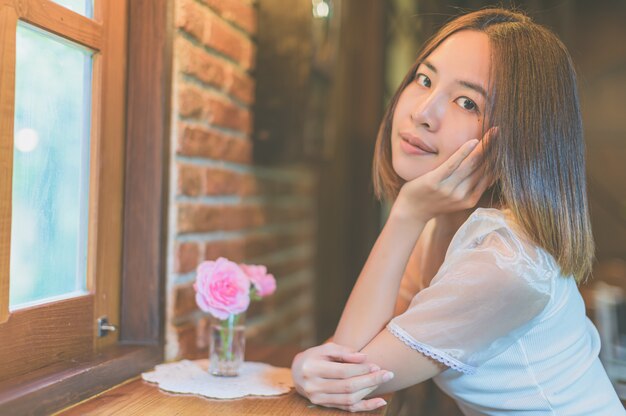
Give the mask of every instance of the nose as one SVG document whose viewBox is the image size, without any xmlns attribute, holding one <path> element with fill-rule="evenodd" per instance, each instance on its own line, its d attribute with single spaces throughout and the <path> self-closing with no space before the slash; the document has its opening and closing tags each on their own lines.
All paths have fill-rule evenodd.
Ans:
<svg viewBox="0 0 626 416">
<path fill-rule="evenodd" d="M 420 97 L 419 101 L 415 106 L 410 116 L 415 125 L 420 126 L 430 131 L 436 131 L 439 127 L 439 122 L 442 116 L 443 106 L 437 101 L 440 101 L 437 95 L 433 92 L 425 96 Z"/>
</svg>

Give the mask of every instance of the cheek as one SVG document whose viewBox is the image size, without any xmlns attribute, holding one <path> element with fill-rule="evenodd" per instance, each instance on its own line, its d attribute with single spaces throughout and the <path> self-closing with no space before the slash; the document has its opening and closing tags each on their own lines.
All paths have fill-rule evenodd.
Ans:
<svg viewBox="0 0 626 416">
<path fill-rule="evenodd" d="M 440 155 L 443 153 L 447 154 L 446 158 L 450 156 L 455 152 L 465 143 L 473 139 L 482 139 L 482 135 L 483 121 L 477 117 L 473 116 L 467 116 L 463 114 L 452 116 L 444 125 L 440 134 L 446 139 L 442 141 L 442 145 Z"/>
</svg>

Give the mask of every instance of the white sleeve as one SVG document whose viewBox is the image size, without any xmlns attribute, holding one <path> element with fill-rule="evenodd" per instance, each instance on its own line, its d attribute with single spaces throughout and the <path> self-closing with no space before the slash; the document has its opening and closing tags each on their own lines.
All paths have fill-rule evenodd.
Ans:
<svg viewBox="0 0 626 416">
<path fill-rule="evenodd" d="M 468 241 L 454 243 L 458 248 L 446 255 L 446 260 L 428 287 L 423 289 L 413 298 L 409 307 L 404 313 L 392 319 L 387 326 L 388 330 L 410 347 L 458 371 L 471 374 L 483 363 L 503 352 L 533 326 L 535 320 L 551 299 L 551 283 L 556 273 L 546 273 L 540 263 L 548 261 L 547 254 L 520 241 L 508 228 L 502 227 Z"/>
</svg>

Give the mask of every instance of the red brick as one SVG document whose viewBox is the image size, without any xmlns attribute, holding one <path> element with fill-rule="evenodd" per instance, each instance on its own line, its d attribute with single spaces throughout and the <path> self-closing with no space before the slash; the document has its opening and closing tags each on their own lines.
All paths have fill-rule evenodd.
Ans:
<svg viewBox="0 0 626 416">
<path fill-rule="evenodd" d="M 192 36 L 208 47 L 217 50 L 237 62 L 243 69 L 248 70 L 253 68 L 255 59 L 254 46 L 251 39 L 238 31 L 217 15 L 212 12 L 207 8 L 197 3 L 193 0 L 179 0 L 175 13 L 175 25 Z"/>
<path fill-rule="evenodd" d="M 252 119 L 250 110 L 239 107 L 223 98 L 209 95 L 205 101 L 204 105 L 206 117 L 206 121 L 211 124 L 237 130 L 246 134 L 250 134 L 252 129 Z"/>
<path fill-rule="evenodd" d="M 194 88 L 187 85 L 183 85 L 179 88 L 178 95 L 178 103 L 179 107 L 178 109 L 180 116 L 193 118 L 204 119 L 206 114 L 205 104 L 205 100 L 201 92 L 198 88 Z"/>
<path fill-rule="evenodd" d="M 221 159 L 229 161 L 240 163 L 245 163 L 249 164 L 252 160 L 252 142 L 248 140 L 232 138 L 226 143 L 224 152 Z"/>
<path fill-rule="evenodd" d="M 179 113 L 181 117 L 199 119 L 213 125 L 220 126 L 239 131 L 246 134 L 250 134 L 252 127 L 252 119 L 250 110 L 239 107 L 232 102 L 224 98 L 208 92 L 204 91 L 198 87 L 187 84 L 181 84 L 178 88 Z"/>
<path fill-rule="evenodd" d="M 277 247 L 279 246 L 278 241 L 280 236 L 275 234 L 270 235 L 255 235 L 247 237 L 245 241 L 245 247 L 246 257 L 249 258 L 257 257 L 261 255 L 277 251 Z"/>
<path fill-rule="evenodd" d="M 293 299 L 290 303 L 299 305 L 299 307 L 281 313 L 273 323 L 271 333 L 273 337 L 281 337 L 282 333 L 290 332 L 295 325 L 297 325 L 301 318 L 305 316 L 313 314 L 311 298 L 312 297 L 304 295 Z"/>
<path fill-rule="evenodd" d="M 208 195 L 230 195 L 237 194 L 239 189 L 241 186 L 241 178 L 243 175 L 232 171 L 215 168 L 208 168 L 205 173 L 205 186 L 204 193 Z"/>
<path fill-rule="evenodd" d="M 246 312 L 246 318 L 249 319 L 255 318 L 263 315 L 269 312 L 267 299 L 263 299 L 259 301 L 252 301 L 249 306 Z"/>
<path fill-rule="evenodd" d="M 264 324 L 262 328 L 254 339 L 254 342 L 266 343 L 287 342 L 290 340 L 285 338 L 286 334 L 292 334 L 297 336 L 304 331 L 310 330 L 312 328 L 301 328 L 300 323 L 303 317 L 310 316 L 313 312 L 311 298 L 307 295 L 292 298 L 289 304 L 297 304 L 301 306 L 294 308 L 289 307 L 288 304 L 283 304 L 280 309 L 275 311 L 273 317 L 270 322 Z"/>
<path fill-rule="evenodd" d="M 287 276 L 296 272 L 305 270 L 309 270 L 313 268 L 314 262 L 312 258 L 305 258 L 301 259 L 295 259 L 275 264 L 270 264 L 266 265 L 269 273 L 273 274 L 277 281 L 277 285 L 280 285 L 280 281 Z"/>
<path fill-rule="evenodd" d="M 278 251 L 290 248 L 306 242 L 314 242 L 314 235 L 307 231 L 307 232 L 288 234 L 275 234 L 267 236 L 253 236 L 246 240 L 246 253 L 248 257 L 256 257 L 270 253 L 274 251 Z"/>
<path fill-rule="evenodd" d="M 188 314 L 198 309 L 195 300 L 195 291 L 192 283 L 175 287 L 174 304 L 174 319 Z"/>
<path fill-rule="evenodd" d="M 210 29 L 203 32 L 202 42 L 206 45 L 220 52 L 236 61 L 243 69 L 248 70 L 253 69 L 255 56 L 254 52 L 255 48 L 251 40 L 222 20 L 217 16 L 210 16 L 207 24 Z"/>
<path fill-rule="evenodd" d="M 250 195 L 255 183 L 255 178 L 251 174 L 245 173 L 240 173 L 222 169 L 211 168 L 206 170 L 205 186 L 204 193 L 208 195 L 239 195 L 243 196 Z"/>
<path fill-rule="evenodd" d="M 197 326 L 197 335 L 196 344 L 198 351 L 206 352 L 208 355 L 208 350 L 210 339 L 210 330 L 212 319 L 211 317 L 204 317 L 199 320 Z"/>
<path fill-rule="evenodd" d="M 175 250 L 175 273 L 188 273 L 195 270 L 195 269 L 199 263 L 200 257 L 200 250 L 198 244 L 193 242 L 178 243 Z"/>
<path fill-rule="evenodd" d="M 178 225 L 177 229 L 180 233 L 213 231 L 214 230 L 220 229 L 221 218 L 224 211 L 221 206 L 206 206 L 195 204 L 180 204 L 178 208 Z"/>
<path fill-rule="evenodd" d="M 283 195 L 295 195 L 314 196 L 316 191 L 316 183 L 312 180 L 308 180 L 288 181 L 256 178 L 254 183 L 249 186 L 251 186 L 247 194 L 262 195 L 270 195 L 274 196 Z"/>
<path fill-rule="evenodd" d="M 306 281 L 300 284 L 293 286 L 286 290 L 277 289 L 277 292 L 267 299 L 272 302 L 272 308 L 276 309 L 288 304 L 294 299 L 298 298 L 300 294 L 305 293 L 312 293 L 312 288 L 310 282 Z"/>
<path fill-rule="evenodd" d="M 177 328 L 176 329 L 179 347 L 179 358 L 192 359 L 196 359 L 198 351 L 197 348 L 197 330 L 195 325 L 191 323 Z"/>
<path fill-rule="evenodd" d="M 179 36 L 176 41 L 175 49 L 180 71 L 181 73 L 190 75 L 207 84 L 215 87 L 227 94 L 246 104 L 252 105 L 254 96 L 254 82 L 251 77 L 233 64 L 224 59 L 217 57 L 198 47 L 193 45 L 187 40 Z"/>
<path fill-rule="evenodd" d="M 179 28 L 192 35 L 199 40 L 205 38 L 205 31 L 210 31 L 210 24 L 211 22 L 206 16 L 209 12 L 203 7 L 194 2 L 194 0 L 179 0 L 176 2 L 175 15 L 175 24 L 177 28 Z"/>
<path fill-rule="evenodd" d="M 242 206 L 237 210 L 231 212 L 232 216 L 228 216 L 224 226 L 228 230 L 248 229 L 268 224 L 268 216 L 262 206 L 258 205 L 252 205 L 250 206 Z"/>
<path fill-rule="evenodd" d="M 242 175 L 240 179 L 240 186 L 237 193 L 241 196 L 249 196 L 257 194 L 258 192 L 259 183 L 258 178 L 250 174 Z"/>
<path fill-rule="evenodd" d="M 298 220 L 315 220 L 314 216 L 313 207 L 308 205 L 301 206 L 292 206 L 280 207 L 266 206 L 264 210 L 265 213 L 268 218 L 268 223 L 281 223 Z"/>
<path fill-rule="evenodd" d="M 226 81 L 225 86 L 226 92 L 230 94 L 246 104 L 252 104 L 254 101 L 255 84 L 252 78 L 246 74 L 240 73 L 234 69 L 230 74 L 232 76 L 232 80 Z"/>
<path fill-rule="evenodd" d="M 192 126 L 185 123 L 180 123 L 178 131 L 178 144 L 177 153 L 182 155 L 189 156 L 203 157 L 218 160 L 223 160 L 238 163 L 244 163 L 249 164 L 252 160 L 252 144 L 250 140 L 238 138 L 226 135 L 219 132 L 211 131 L 198 126 Z"/>
<path fill-rule="evenodd" d="M 289 221 L 308 219 L 314 220 L 311 207 L 274 207 L 258 205 L 234 206 L 221 206 L 194 204 L 180 204 L 178 208 L 178 229 L 179 233 L 198 232 L 206 232 L 220 230 L 238 230 L 249 229 L 273 223 L 282 223 Z"/>
<path fill-rule="evenodd" d="M 179 65 L 179 71 L 183 73 L 192 75 L 206 83 L 220 88 L 226 84 L 229 77 L 228 71 L 232 72 L 234 66 L 228 63 L 224 60 L 210 54 L 201 48 L 193 45 L 188 40 L 178 36 L 175 43 L 175 50 L 177 61 Z"/>
<path fill-rule="evenodd" d="M 257 25 L 256 12 L 252 5 L 240 0 L 200 0 L 215 10 L 220 16 L 229 21 L 230 21 L 250 34 L 256 33 Z"/>
<path fill-rule="evenodd" d="M 245 241 L 241 238 L 236 240 L 231 240 L 206 243 L 204 256 L 206 260 L 214 260 L 220 257 L 225 257 L 235 262 L 245 262 Z"/>
<path fill-rule="evenodd" d="M 179 195 L 196 196 L 200 195 L 202 190 L 202 185 L 204 169 L 196 166 L 180 164 L 178 167 L 178 187 L 177 191 Z"/>
</svg>

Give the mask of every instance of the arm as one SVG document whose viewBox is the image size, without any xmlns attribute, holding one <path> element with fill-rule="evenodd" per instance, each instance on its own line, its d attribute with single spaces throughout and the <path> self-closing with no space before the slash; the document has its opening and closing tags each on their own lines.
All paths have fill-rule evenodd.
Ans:
<svg viewBox="0 0 626 416">
<path fill-rule="evenodd" d="M 392 318 L 402 276 L 411 253 L 425 226 L 425 222 L 421 220 L 413 220 L 397 210 L 398 205 L 394 204 L 390 215 L 368 258 L 364 267 L 350 295 L 333 338 L 336 343 L 360 350 L 382 330 L 388 321 Z"/>
<path fill-rule="evenodd" d="M 432 377 L 443 369 L 440 365 L 406 347 L 393 336 L 382 329 L 395 312 L 399 313 L 406 308 L 406 301 L 398 297 L 400 278 L 409 258 L 410 252 L 424 229 L 424 224 L 438 213 L 455 211 L 474 206 L 491 179 L 477 168 L 480 152 L 475 151 L 473 157 L 468 157 L 476 147 L 470 142 L 459 149 L 450 159 L 433 171 L 404 185 L 392 209 L 392 220 L 387 223 L 367 261 L 347 304 L 333 340 L 348 345 L 327 344 L 309 349 L 297 357 L 292 366 L 292 373 L 299 392 L 315 403 L 351 411 L 370 410 L 385 404 L 378 399 L 363 399 L 382 384 L 387 383 L 390 387 L 384 391 L 391 391 Z M 317 357 L 323 356 L 321 347 L 331 348 L 334 352 L 344 347 L 353 354 L 357 349 L 363 349 L 362 363 L 369 353 L 368 363 L 374 363 L 370 374 L 356 376 L 348 374 L 349 367 L 345 359 L 337 359 L 332 368 L 322 368 L 314 364 Z M 384 297 L 384 302 L 372 312 L 366 305 L 372 306 L 372 299 L 379 300 Z M 361 323 L 374 321 L 374 330 Z M 388 368 L 399 375 L 394 378 L 393 374 L 379 368 Z M 395 275 L 388 276 L 390 266 Z M 390 354 L 396 358 L 387 361 Z M 396 241 L 401 247 L 393 247 Z M 372 316 L 381 312 L 383 316 Z M 388 383 L 393 378 L 395 382 Z"/>
<path fill-rule="evenodd" d="M 367 359 L 367 355 L 334 343 L 332 336 L 322 345 L 310 348 L 296 356 L 292 365 L 292 374 L 297 391 L 302 395 L 310 399 L 314 404 L 329 405 L 350 411 L 366 411 L 374 409 L 387 404 L 382 398 L 376 397 L 365 400 L 361 399 L 387 381 L 393 375 Z M 405 270 L 401 285 L 411 297 L 406 298 L 398 294 L 394 315 L 402 313 L 409 306 L 410 298 L 418 291 L 410 272 Z M 422 245 L 418 241 L 412 257 L 420 258 Z"/>
<path fill-rule="evenodd" d="M 394 375 L 390 381 L 380 384 L 363 397 L 367 399 L 374 397 L 378 397 L 383 394 L 400 390 L 427 380 L 437 375 L 448 368 L 446 366 L 422 354 L 417 352 L 406 345 L 387 330 L 383 330 L 364 348 L 360 351 L 367 356 L 369 361 L 378 365 L 392 372 Z"/>
<path fill-rule="evenodd" d="M 433 171 L 404 185 L 392 208 L 389 219 L 370 254 L 345 307 L 334 338 L 338 344 L 347 345 L 365 353 L 370 361 L 395 374 L 392 379 L 364 397 L 370 397 L 410 386 L 431 378 L 444 370 L 445 366 L 410 348 L 384 328 L 392 317 L 400 283 L 401 273 L 394 262 L 398 262 L 405 268 L 410 252 L 406 247 L 415 244 L 414 234 L 421 235 L 427 221 L 440 213 L 453 212 L 474 207 L 491 181 L 491 177 L 479 169 L 480 147 L 464 144 L 449 160 Z M 401 240 L 407 239 L 408 243 Z"/>
<path fill-rule="evenodd" d="M 360 350 L 368 344 L 384 327 L 393 316 L 395 301 L 397 297 L 401 279 L 410 255 L 427 222 L 438 214 L 456 212 L 474 207 L 491 180 L 479 167 L 481 153 L 476 141 L 470 141 L 461 146 L 450 158 L 437 168 L 403 185 L 393 205 L 388 219 L 371 252 L 347 302 L 334 336 L 334 342 Z"/>
</svg>

